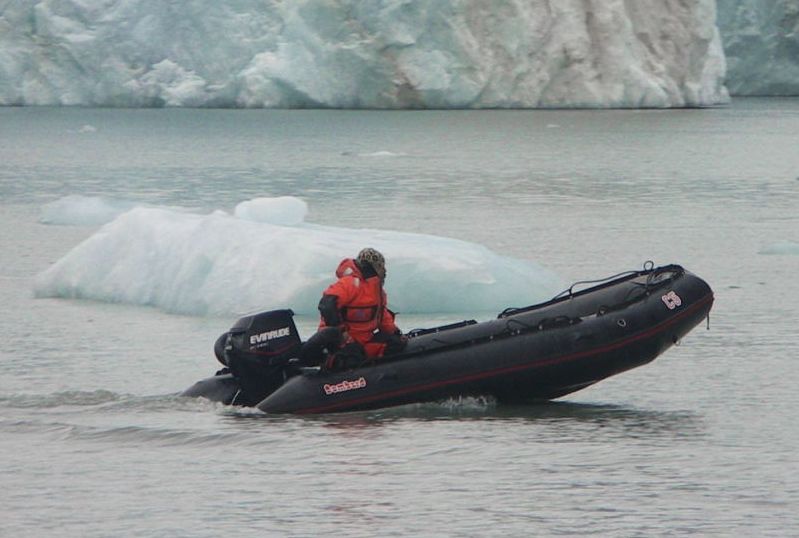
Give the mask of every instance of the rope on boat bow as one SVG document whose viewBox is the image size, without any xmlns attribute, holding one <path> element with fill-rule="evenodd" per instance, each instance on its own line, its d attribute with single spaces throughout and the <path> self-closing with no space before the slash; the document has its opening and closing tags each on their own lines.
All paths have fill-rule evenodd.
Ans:
<svg viewBox="0 0 799 538">
<path fill-rule="evenodd" d="M 654 262 L 651 260 L 646 260 L 643 265 L 643 271 L 633 270 L 626 271 L 600 279 L 594 280 L 588 280 L 578 281 L 574 283 L 567 289 L 553 297 L 553 300 L 561 297 L 568 293 L 568 297 L 572 297 L 574 293 L 574 288 L 579 285 L 590 284 L 597 284 L 636 274 L 650 272 L 650 279 L 654 272 Z"/>
<path fill-rule="evenodd" d="M 572 298 L 576 293 L 574 288 L 581 285 L 592 284 L 600 284 L 631 276 L 647 275 L 647 279 L 645 283 L 634 283 L 644 288 L 646 294 L 650 288 L 654 287 L 663 283 L 663 281 L 656 282 L 657 277 L 667 271 L 671 270 L 682 274 L 682 267 L 675 265 L 670 265 L 657 268 L 652 260 L 646 260 L 643 265 L 642 270 L 634 270 L 626 271 L 600 279 L 594 280 L 585 280 L 576 282 L 567 289 L 556 295 L 546 304 L 554 302 L 565 296 Z M 509 307 L 502 311 L 497 317 L 501 319 L 509 316 L 537 308 L 542 305 L 535 305 L 526 307 Z"/>
</svg>

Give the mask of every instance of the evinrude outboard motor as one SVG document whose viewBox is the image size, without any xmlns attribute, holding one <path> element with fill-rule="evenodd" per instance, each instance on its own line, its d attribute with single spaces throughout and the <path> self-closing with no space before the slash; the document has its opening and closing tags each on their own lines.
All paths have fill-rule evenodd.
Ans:
<svg viewBox="0 0 799 538">
<path fill-rule="evenodd" d="M 288 309 L 260 313 L 239 319 L 230 330 L 219 338 L 215 347 L 215 353 L 221 362 L 226 365 L 239 384 L 241 393 L 236 396 L 236 402 L 245 405 L 255 405 L 283 384 L 292 371 L 289 360 L 298 356 L 302 344 L 293 319 L 293 311 Z"/>
</svg>

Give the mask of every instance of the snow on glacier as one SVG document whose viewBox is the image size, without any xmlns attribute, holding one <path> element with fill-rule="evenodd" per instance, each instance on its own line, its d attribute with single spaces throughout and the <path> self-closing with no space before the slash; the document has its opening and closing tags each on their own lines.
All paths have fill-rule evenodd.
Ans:
<svg viewBox="0 0 799 538">
<path fill-rule="evenodd" d="M 153 306 L 169 312 L 197 315 L 236 315 L 248 312 L 291 307 L 296 313 L 314 315 L 322 290 L 335 279 L 334 272 L 341 258 L 355 256 L 362 247 L 371 246 L 383 251 L 388 261 L 387 290 L 392 308 L 405 313 L 497 312 L 509 306 L 522 306 L 548 299 L 564 287 L 556 275 L 533 263 L 498 255 L 482 245 L 437 236 L 368 229 L 345 229 L 297 221 L 304 216 L 305 202 L 288 196 L 280 199 L 258 199 L 237 207 L 236 214 L 248 208 L 244 219 L 219 210 L 209 214 L 195 214 L 170 208 L 136 207 L 120 214 L 38 276 L 33 289 L 38 297 L 78 298 Z M 65 214 L 75 215 L 86 202 L 74 201 L 75 208 L 64 202 L 61 207 Z M 68 220 L 54 215 L 53 221 Z"/>
<path fill-rule="evenodd" d="M 799 2 L 795 0 L 718 0 L 718 22 L 723 38 L 728 67 L 727 85 L 731 93 L 738 95 L 799 95 Z"/>
<path fill-rule="evenodd" d="M 0 104 L 48 105 L 294 107 L 395 108 L 574 107 L 658 107 L 710 105 L 726 101 L 724 54 L 715 21 L 715 0 L 493 0 L 449 0 L 440 2 L 328 0 L 247 0 L 168 2 L 157 0 L 42 0 L 7 3 L 0 13 Z"/>
</svg>

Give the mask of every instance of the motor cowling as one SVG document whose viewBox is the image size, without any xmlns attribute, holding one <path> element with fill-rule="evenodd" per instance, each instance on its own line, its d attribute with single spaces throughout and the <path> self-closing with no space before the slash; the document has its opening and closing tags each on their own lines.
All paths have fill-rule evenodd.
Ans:
<svg viewBox="0 0 799 538">
<path fill-rule="evenodd" d="M 261 358 L 269 364 L 276 364 L 294 356 L 299 352 L 301 341 L 293 319 L 294 312 L 289 309 L 284 309 L 265 312 L 240 318 L 229 331 L 224 353 L 229 355 L 231 351 L 238 353 L 250 353 Z"/>
<path fill-rule="evenodd" d="M 219 337 L 215 345 L 215 353 L 220 361 L 227 366 L 241 387 L 243 397 L 253 406 L 284 383 L 290 373 L 289 360 L 298 356 L 302 343 L 293 318 L 294 312 L 288 309 L 265 312 L 243 317 L 238 320 L 228 332 Z"/>
</svg>

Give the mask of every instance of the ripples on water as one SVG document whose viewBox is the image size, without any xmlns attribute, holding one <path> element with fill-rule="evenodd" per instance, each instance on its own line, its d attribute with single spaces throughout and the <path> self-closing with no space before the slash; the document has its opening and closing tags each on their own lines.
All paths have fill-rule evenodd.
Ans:
<svg viewBox="0 0 799 538">
<path fill-rule="evenodd" d="M 76 535 L 160 535 L 181 527 L 185 536 L 208 536 L 241 525 L 279 535 L 305 536 L 308 528 L 370 537 L 377 526 L 385 534 L 523 536 L 530 527 L 544 534 L 576 535 L 587 531 L 607 534 L 657 533 L 680 522 L 675 532 L 725 534 L 728 526 L 746 525 L 745 518 L 727 510 L 740 502 L 763 502 L 776 518 L 766 528 L 783 528 L 778 515 L 786 500 L 753 485 L 745 474 L 759 466 L 739 460 L 737 443 L 726 450 L 703 411 L 642 409 L 627 405 L 561 402 L 535 406 L 500 406 L 490 400 L 471 398 L 360 413 L 303 417 L 275 417 L 205 401 L 174 396 L 141 397 L 101 391 L 70 391 L 43 396 L 19 394 L 0 399 L 6 415 L 0 422 L 4 435 L 38 439 L 37 444 L 9 457 L 5 475 L 14 493 L 6 494 L 6 506 L 30 513 L 26 505 L 37 492 L 54 490 L 67 497 L 49 502 L 44 508 Z M 61 514 L 58 507 L 74 494 L 86 495 L 95 507 L 107 495 L 121 503 L 103 507 L 108 518 L 95 518 L 76 512 Z M 24 520 L 11 517 L 12 529 L 25 528 Z M 737 469 L 734 477 L 729 476 L 729 464 Z"/>
<path fill-rule="evenodd" d="M 664 412 L 639 410 L 611 404 L 596 404 L 559 401 L 533 406 L 500 406 L 490 398 L 458 398 L 436 403 L 416 404 L 367 412 L 299 417 L 265 415 L 256 409 L 227 406 L 206 400 L 173 396 L 137 397 L 100 390 L 91 392 L 69 391 L 47 395 L 19 394 L 0 396 L 0 405 L 11 412 L 33 410 L 38 414 L 35 420 L 8 420 L 5 426 L 12 428 L 48 431 L 52 428 L 68 425 L 44 420 L 62 417 L 68 420 L 83 420 L 90 416 L 91 426 L 72 428 L 71 435 L 96 439 L 106 436 L 110 441 L 120 436 L 128 439 L 139 436 L 143 442 L 166 440 L 179 444 L 181 437 L 189 445 L 203 438 L 203 431 L 195 432 L 182 428 L 173 430 L 143 426 L 118 428 L 114 424 L 126 417 L 143 418 L 156 416 L 160 413 L 213 413 L 225 424 L 236 429 L 243 428 L 242 438 L 257 444 L 262 440 L 252 437 L 253 432 L 267 432 L 288 423 L 327 428 L 380 428 L 404 421 L 414 422 L 465 421 L 523 423 L 543 430 L 538 442 L 572 442 L 591 432 L 609 441 L 615 436 L 627 439 L 638 437 L 651 439 L 663 436 L 700 436 L 702 432 L 700 416 L 689 412 Z M 218 436 L 220 444 L 226 444 L 237 435 Z M 97 424 L 107 420 L 111 426 L 105 427 Z M 552 432 L 552 438 L 547 437 L 546 431 Z"/>
<path fill-rule="evenodd" d="M 503 536 L 789 536 L 795 533 L 799 478 L 795 453 L 799 441 L 794 298 L 798 297 L 797 258 L 784 249 L 766 257 L 769 245 L 799 242 L 799 154 L 795 150 L 799 102 L 743 101 L 728 108 L 693 111 L 581 111 L 353 113 L 334 112 L 42 109 L 0 109 L 0 225 L 0 272 L 0 328 L 4 377 L 0 378 L 1 535 L 80 537 L 135 536 Z M 175 395 L 216 368 L 209 347 L 231 320 L 180 317 L 142 308 L 30 297 L 31 279 L 95 230 L 37 224 L 39 206 L 70 193 L 219 210 L 258 195 L 298 195 L 309 201 L 313 223 L 434 233 L 483 243 L 503 253 L 535 261 L 571 280 L 599 277 L 639 266 L 645 260 L 682 263 L 710 281 L 717 295 L 709 332 L 700 327 L 657 361 L 548 405 L 510 407 L 475 398 L 341 415 L 278 417 Z M 430 320 L 401 318 L 411 327 L 447 322 L 431 314 Z M 304 331 L 315 321 L 300 320 Z"/>
</svg>

